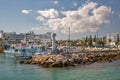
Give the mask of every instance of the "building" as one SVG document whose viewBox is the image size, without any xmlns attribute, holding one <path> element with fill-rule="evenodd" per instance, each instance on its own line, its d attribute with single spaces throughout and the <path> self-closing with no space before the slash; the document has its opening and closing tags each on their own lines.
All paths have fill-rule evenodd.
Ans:
<svg viewBox="0 0 120 80">
<path fill-rule="evenodd" d="M 1 31 L 0 32 L 0 38 L 3 38 L 3 33 L 5 32 Z"/>
<path fill-rule="evenodd" d="M 52 33 L 48 32 L 45 34 L 41 34 L 41 41 L 42 43 L 46 43 L 51 42 L 51 34 Z"/>
<path fill-rule="evenodd" d="M 24 39 L 25 37 L 27 41 L 31 41 L 34 40 L 35 33 L 32 31 L 30 31 L 24 34 Z"/>
<path fill-rule="evenodd" d="M 21 42 L 25 37 L 26 39 L 26 40 L 30 42 L 34 42 L 41 41 L 42 43 L 46 43 L 51 42 L 51 32 L 47 32 L 46 34 L 36 34 L 32 31 L 30 31 L 26 33 L 22 33 L 18 34 L 15 32 L 4 32 L 3 34 L 3 31 L 0 31 L 0 37 L 2 37 L 9 41 L 10 42 Z"/>
<path fill-rule="evenodd" d="M 120 35 L 119 37 L 120 33 L 118 31 L 117 33 L 113 33 L 109 34 L 106 35 L 106 39 L 107 43 L 109 43 L 111 45 L 115 45 L 115 42 L 119 40 L 120 40 Z"/>
<path fill-rule="evenodd" d="M 3 37 L 8 40 L 9 39 L 15 35 L 16 35 L 16 32 L 4 32 L 4 36 Z"/>
</svg>

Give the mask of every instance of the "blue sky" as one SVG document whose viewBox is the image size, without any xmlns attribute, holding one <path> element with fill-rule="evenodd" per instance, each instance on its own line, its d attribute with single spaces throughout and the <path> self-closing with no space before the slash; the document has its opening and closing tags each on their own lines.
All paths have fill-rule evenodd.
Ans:
<svg viewBox="0 0 120 80">
<path fill-rule="evenodd" d="M 120 0 L 0 0 L 0 30 L 5 30 L 3 31 L 7 32 L 11 31 L 19 33 L 22 32 L 34 31 L 36 33 L 45 33 L 49 31 L 58 33 L 57 34 L 57 38 L 60 39 L 66 39 L 67 37 L 67 31 L 68 27 L 71 27 L 71 38 L 74 39 L 85 37 L 87 35 L 94 35 L 97 31 L 99 34 L 99 36 L 102 36 L 108 33 L 119 32 L 120 32 L 120 4 L 119 6 Z M 87 14 L 86 10 L 87 8 L 88 12 Z M 90 22 L 89 21 L 87 22 L 86 20 L 90 20 Z M 102 16 L 101 18 L 98 16 Z M 95 22 L 91 22 L 92 20 Z"/>
</svg>

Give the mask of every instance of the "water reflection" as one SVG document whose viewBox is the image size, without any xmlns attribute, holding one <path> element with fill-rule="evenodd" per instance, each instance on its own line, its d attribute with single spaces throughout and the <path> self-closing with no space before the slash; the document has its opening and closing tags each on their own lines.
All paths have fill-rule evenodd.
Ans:
<svg viewBox="0 0 120 80">
<path fill-rule="evenodd" d="M 109 62 L 103 63 L 96 63 L 88 65 L 80 65 L 75 67 L 71 67 L 55 68 L 43 68 L 36 65 L 19 64 L 19 61 L 11 57 L 6 57 L 2 54 L 0 54 L 0 80 L 10 80 L 8 79 L 13 80 L 97 80 L 95 79 L 103 80 L 108 80 L 109 77 L 109 80 L 120 80 L 120 60 L 114 61 L 110 63 Z"/>
</svg>

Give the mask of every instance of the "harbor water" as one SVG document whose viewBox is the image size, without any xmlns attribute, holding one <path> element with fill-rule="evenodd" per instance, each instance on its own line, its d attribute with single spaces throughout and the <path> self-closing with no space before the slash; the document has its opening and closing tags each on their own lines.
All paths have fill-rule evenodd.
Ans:
<svg viewBox="0 0 120 80">
<path fill-rule="evenodd" d="M 95 63 L 88 65 L 80 65 L 75 67 L 71 67 L 55 68 L 43 68 L 39 66 L 35 65 L 21 64 L 18 63 L 20 62 L 12 57 L 8 57 L 3 54 L 0 54 L 0 80 L 120 80 L 120 60 L 118 60 L 108 63 L 110 62 L 100 63 Z"/>
</svg>

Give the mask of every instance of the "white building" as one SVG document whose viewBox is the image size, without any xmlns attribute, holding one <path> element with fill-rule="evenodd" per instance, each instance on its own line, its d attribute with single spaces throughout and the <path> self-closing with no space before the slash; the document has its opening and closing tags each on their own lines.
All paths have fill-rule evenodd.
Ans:
<svg viewBox="0 0 120 80">
<path fill-rule="evenodd" d="M 110 41 L 110 45 L 115 45 L 115 41 L 116 42 L 118 38 L 118 36 L 120 40 L 120 37 L 117 35 L 120 35 L 120 33 L 118 32 L 116 33 L 107 34 L 106 39 L 106 40 L 109 44 Z"/>
<path fill-rule="evenodd" d="M 45 34 L 40 34 L 41 36 L 41 42 L 44 43 L 51 42 L 51 33 L 49 32 Z"/>
<path fill-rule="evenodd" d="M 4 38 L 3 37 L 4 32 L 2 31 L 0 31 L 0 38 Z"/>
<path fill-rule="evenodd" d="M 2 30 L 0 33 L 0 37 L 3 37 L 9 40 L 10 41 L 18 41 L 16 42 L 23 40 L 25 38 L 27 39 L 25 40 L 32 42 L 41 41 L 43 43 L 51 42 L 51 32 L 47 32 L 46 34 L 36 34 L 32 31 L 26 33 L 22 33 L 18 34 L 15 32 L 4 32 L 4 34 L 3 34 Z"/>
</svg>

